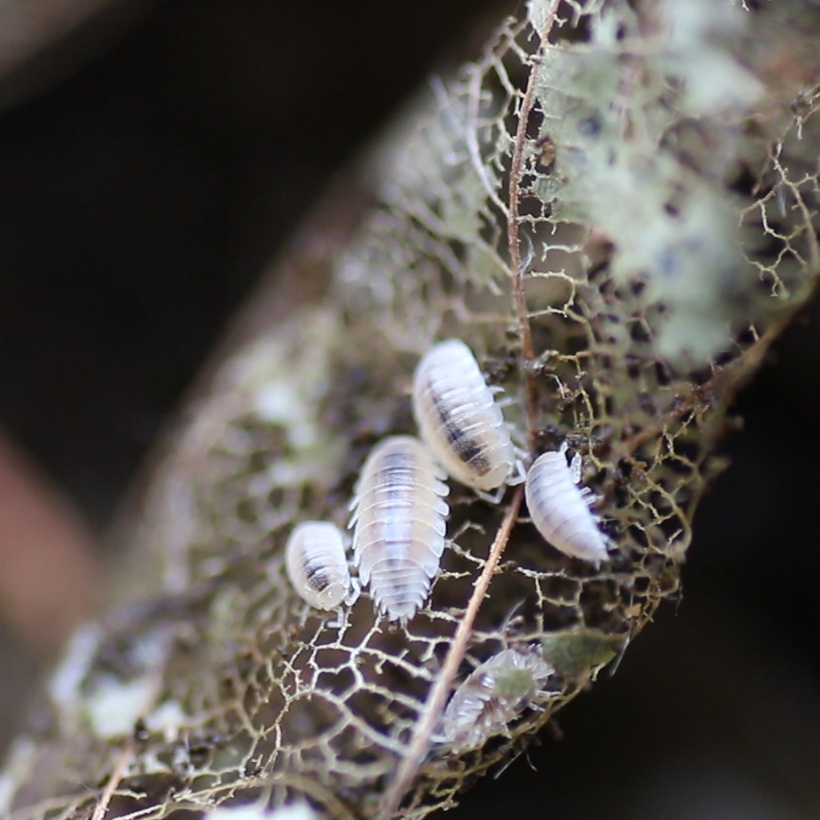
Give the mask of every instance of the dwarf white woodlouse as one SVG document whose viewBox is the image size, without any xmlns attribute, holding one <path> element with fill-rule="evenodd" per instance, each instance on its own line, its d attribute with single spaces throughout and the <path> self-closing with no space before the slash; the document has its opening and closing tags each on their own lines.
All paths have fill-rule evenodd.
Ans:
<svg viewBox="0 0 820 820">
<path fill-rule="evenodd" d="M 516 454 L 506 423 L 491 389 L 486 383 L 472 351 L 460 340 L 452 339 L 435 345 L 420 360 L 414 373 L 413 396 L 414 414 L 423 440 L 451 477 L 478 491 L 495 490 L 506 483 L 516 468 Z"/>
<path fill-rule="evenodd" d="M 538 696 L 548 697 L 541 689 L 555 670 L 542 656 L 537 647 L 513 648 L 504 649 L 477 667 L 455 690 L 443 714 L 437 739 L 456 752 L 482 746 L 491 735 L 505 732 L 509 724 Z"/>
<path fill-rule="evenodd" d="M 532 522 L 547 541 L 558 550 L 569 556 L 598 564 L 608 558 L 605 536 L 599 529 L 589 506 L 594 497 L 588 488 L 580 488 L 581 458 L 579 454 L 574 457 L 571 465 L 566 464 L 566 443 L 557 451 L 546 452 L 537 458 L 528 472 L 525 487 L 526 500 Z"/>
<path fill-rule="evenodd" d="M 320 521 L 308 521 L 300 524 L 293 530 L 288 539 L 285 550 L 286 569 L 292 585 L 302 598 L 309 604 L 320 609 L 327 610 L 340 606 L 342 602 L 350 603 L 356 591 L 351 580 L 342 532 L 332 523 Z"/>
<path fill-rule="evenodd" d="M 351 506 L 353 512 L 349 526 L 353 528 L 353 559 L 363 586 L 370 585 L 370 593 L 378 609 L 391 620 L 405 623 L 426 600 L 432 581 L 438 570 L 445 543 L 446 518 L 450 509 L 444 498 L 449 492 L 443 473 L 420 440 L 407 436 L 394 436 L 384 440 L 371 451 L 362 469 Z"/>
</svg>

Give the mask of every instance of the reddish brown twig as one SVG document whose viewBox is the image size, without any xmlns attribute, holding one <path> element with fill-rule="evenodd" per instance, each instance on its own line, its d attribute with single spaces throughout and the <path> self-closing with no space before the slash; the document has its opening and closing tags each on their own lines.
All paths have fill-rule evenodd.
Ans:
<svg viewBox="0 0 820 820">
<path fill-rule="evenodd" d="M 111 800 L 117 787 L 122 780 L 125 771 L 134 754 L 134 745 L 133 741 L 129 741 L 123 749 L 116 761 L 111 774 L 105 786 L 99 801 L 95 807 L 91 820 L 103 820 L 108 809 Z"/>
<path fill-rule="evenodd" d="M 459 666 L 464 656 L 475 619 L 505 548 L 518 515 L 523 495 L 523 487 L 519 485 L 510 503 L 492 545 L 485 565 L 476 583 L 463 617 L 456 632 L 439 676 L 433 686 L 419 722 L 409 744 L 407 753 L 401 762 L 392 781 L 386 791 L 381 806 L 379 816 L 386 819 L 392 817 L 398 809 L 401 799 L 409 788 L 419 769 L 428 750 L 432 733 L 441 714 Z"/>
<path fill-rule="evenodd" d="M 533 68 L 530 73 L 519 113 L 510 169 L 508 223 L 508 240 L 513 302 L 521 339 L 521 354 L 526 388 L 525 405 L 530 439 L 538 427 L 537 394 L 532 372 L 529 366 L 535 358 L 523 280 L 519 228 L 520 224 L 519 211 L 520 183 L 522 172 L 524 150 L 527 142 L 527 129 L 534 102 L 536 73 Z M 546 16 L 543 30 L 539 32 L 540 46 L 532 60 L 536 63 L 544 54 L 550 33 L 555 21 L 560 0 L 553 0 Z"/>
</svg>

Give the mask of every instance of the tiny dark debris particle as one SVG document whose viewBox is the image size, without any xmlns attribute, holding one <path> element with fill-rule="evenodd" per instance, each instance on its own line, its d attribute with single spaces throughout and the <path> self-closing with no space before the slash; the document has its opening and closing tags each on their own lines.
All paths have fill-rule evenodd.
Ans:
<svg viewBox="0 0 820 820">
<path fill-rule="evenodd" d="M 671 383 L 672 375 L 669 369 L 661 362 L 655 362 L 655 374 L 658 385 L 662 387 L 667 386 Z"/>
<path fill-rule="evenodd" d="M 553 168 L 556 155 L 556 146 L 551 136 L 547 134 L 541 138 L 536 143 L 536 147 L 539 152 L 536 158 L 536 169 L 541 172 L 546 173 L 550 172 Z"/>
<path fill-rule="evenodd" d="M 633 469 L 633 461 L 626 459 L 622 459 L 618 462 L 616 476 L 616 480 L 626 481 L 628 482 L 631 476 Z"/>
<path fill-rule="evenodd" d="M 643 392 L 638 395 L 638 406 L 646 413 L 651 416 L 657 415 L 657 408 L 651 393 Z"/>
<path fill-rule="evenodd" d="M 201 768 L 207 764 L 213 747 L 205 743 L 201 743 L 190 746 L 188 750 L 188 756 L 190 764 L 196 768 Z"/>
<path fill-rule="evenodd" d="M 511 351 L 507 351 L 506 355 L 502 358 L 498 357 L 493 357 L 489 358 L 484 369 L 487 380 L 490 384 L 497 384 L 506 382 L 517 369 L 518 363 L 516 355 Z"/>
<path fill-rule="evenodd" d="M 543 427 L 536 431 L 535 438 L 535 443 L 536 451 L 539 453 L 554 449 L 558 449 L 563 442 L 565 437 L 564 433 L 558 425 L 551 424 Z"/>
<path fill-rule="evenodd" d="M 602 119 L 599 112 L 595 112 L 578 123 L 578 128 L 581 135 L 587 137 L 597 137 L 601 132 L 603 125 Z"/>
<path fill-rule="evenodd" d="M 592 264 L 587 273 L 588 280 L 592 283 L 593 282 L 608 272 L 610 261 L 608 257 Z M 608 283 L 602 283 L 602 289 L 605 290 L 610 287 Z"/>
<path fill-rule="evenodd" d="M 244 776 L 248 778 L 254 778 L 260 776 L 262 773 L 264 768 L 259 761 L 252 763 L 248 762 L 245 766 L 244 771 Z"/>
<path fill-rule="evenodd" d="M 150 734 L 143 718 L 138 718 L 134 724 L 133 735 L 134 740 L 138 743 L 144 743 L 150 738 Z"/>
<path fill-rule="evenodd" d="M 234 667 L 237 675 L 241 678 L 246 678 L 254 671 L 254 658 L 253 653 L 248 650 L 242 650 L 237 653 L 234 659 Z"/>
<path fill-rule="evenodd" d="M 614 519 L 603 519 L 598 525 L 611 540 L 616 541 L 619 539 L 621 532 L 620 524 Z"/>
<path fill-rule="evenodd" d="M 630 378 L 635 379 L 639 377 L 641 368 L 643 361 L 641 358 L 632 354 L 627 354 L 624 361 L 626 366 L 627 372 Z"/>
</svg>

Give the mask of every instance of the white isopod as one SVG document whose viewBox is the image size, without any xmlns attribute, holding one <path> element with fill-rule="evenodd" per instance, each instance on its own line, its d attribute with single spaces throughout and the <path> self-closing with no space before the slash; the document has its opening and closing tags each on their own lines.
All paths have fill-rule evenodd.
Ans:
<svg viewBox="0 0 820 820">
<path fill-rule="evenodd" d="M 413 408 L 421 437 L 450 476 L 470 487 L 480 491 L 495 490 L 507 482 L 516 467 L 515 450 L 501 411 L 490 388 L 486 383 L 476 360 L 468 346 L 459 340 L 452 339 L 437 344 L 421 358 L 415 371 L 413 389 Z"/>
<path fill-rule="evenodd" d="M 455 751 L 479 747 L 492 735 L 506 731 L 508 726 L 535 698 L 550 696 L 541 689 L 555 671 L 536 647 L 516 648 L 506 648 L 483 663 L 461 683 L 452 696 L 443 714 L 437 739 Z"/>
<path fill-rule="evenodd" d="M 310 605 L 325 610 L 329 610 L 339 606 L 344 602 L 350 603 L 355 591 L 351 580 L 342 532 L 333 523 L 318 521 L 309 521 L 300 524 L 293 530 L 286 544 L 285 556 L 287 573 L 292 585 L 302 598 Z"/>
<path fill-rule="evenodd" d="M 443 481 L 444 473 L 434 462 L 426 447 L 417 439 L 407 436 L 396 436 L 384 440 L 372 450 L 362 469 L 351 508 L 353 512 L 349 526 L 354 527 L 353 544 L 354 560 L 363 587 L 369 584 L 371 595 L 380 612 L 386 613 L 389 619 L 406 622 L 426 600 L 432 581 L 438 570 L 445 543 L 445 519 L 450 509 L 444 498 L 450 490 Z"/>
<path fill-rule="evenodd" d="M 556 548 L 567 555 L 597 564 L 607 559 L 606 541 L 589 506 L 594 497 L 589 488 L 579 488 L 581 468 L 581 458 L 579 454 L 574 457 L 571 465 L 567 464 L 565 443 L 558 451 L 546 452 L 536 459 L 527 474 L 525 492 L 528 509 L 533 523 L 546 540 Z"/>
</svg>

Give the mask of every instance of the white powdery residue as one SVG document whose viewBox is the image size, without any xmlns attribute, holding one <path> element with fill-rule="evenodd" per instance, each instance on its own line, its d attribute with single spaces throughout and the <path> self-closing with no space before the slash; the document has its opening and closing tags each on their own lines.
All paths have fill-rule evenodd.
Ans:
<svg viewBox="0 0 820 820">
<path fill-rule="evenodd" d="M 101 628 L 94 623 L 79 627 L 70 639 L 62 661 L 53 674 L 48 685 L 48 690 L 51 700 L 63 716 L 76 717 L 76 711 L 83 698 L 80 688 L 89 671 L 101 637 Z"/>
<path fill-rule="evenodd" d="M 289 423 L 298 417 L 303 409 L 301 400 L 291 380 L 283 378 L 278 380 L 267 382 L 255 396 L 254 410 L 260 419 L 274 423 Z"/>
<path fill-rule="evenodd" d="M 339 264 L 337 278 L 341 291 L 341 296 L 350 306 L 353 311 L 364 314 L 368 311 L 381 310 L 383 306 L 390 306 L 393 302 L 395 295 L 394 285 L 387 276 L 374 276 L 375 267 L 352 257 L 355 255 L 351 254 Z"/>
<path fill-rule="evenodd" d="M 751 271 L 744 263 L 735 235 L 733 214 L 727 204 L 706 190 L 694 190 L 675 219 L 666 217 L 660 204 L 652 221 L 646 220 L 644 232 L 633 231 L 631 237 L 625 225 L 620 235 L 632 240 L 623 244 L 613 266 L 614 275 L 623 281 L 629 280 L 635 272 L 643 272 L 647 289 L 644 296 L 645 300 L 664 304 L 668 311 L 667 319 L 659 327 L 658 352 L 663 357 L 676 362 L 682 357 L 693 357 L 696 362 L 702 362 L 727 345 L 729 340 L 729 324 L 737 294 L 749 290 Z"/>
<path fill-rule="evenodd" d="M 146 775 L 157 774 L 167 774 L 172 771 L 168 762 L 161 760 L 156 751 L 148 749 L 126 769 L 126 776 Z"/>
<path fill-rule="evenodd" d="M 95 677 L 83 700 L 83 710 L 93 730 L 99 737 L 110 738 L 130 734 L 137 720 L 147 715 L 153 708 L 153 702 L 157 695 L 158 671 L 162 669 L 168 650 L 170 638 L 168 629 L 160 628 L 139 637 L 132 645 L 128 660 L 142 670 L 141 674 L 126 681 L 108 673 Z"/>
<path fill-rule="evenodd" d="M 697 116 L 715 114 L 731 109 L 741 109 L 747 107 L 762 95 L 764 89 L 760 82 L 728 55 L 712 50 L 705 50 L 695 55 L 681 55 L 681 74 L 686 78 L 686 85 L 681 102 L 681 109 Z M 715 82 L 715 77 L 719 77 L 721 82 Z"/>
<path fill-rule="evenodd" d="M 332 337 L 336 320 L 328 311 L 318 309 L 303 312 L 293 324 L 293 333 L 299 336 L 298 353 L 292 346 L 265 340 L 257 344 L 232 363 L 226 379 L 249 390 L 250 408 L 260 421 L 278 427 L 286 438 L 290 454 L 272 460 L 265 475 L 267 483 L 281 487 L 294 487 L 313 482 L 323 482 L 344 454 L 343 448 L 331 442 L 319 422 L 320 411 L 330 385 L 330 348 L 328 342 Z"/>
<path fill-rule="evenodd" d="M 298 487 L 311 483 L 325 484 L 329 476 L 334 475 L 334 465 L 338 464 L 344 454 L 344 448 L 341 443 L 326 442 L 322 439 L 321 446 L 314 447 L 312 453 L 302 453 L 298 459 L 279 459 L 271 464 L 266 474 L 273 485 L 281 487 Z"/>
<path fill-rule="evenodd" d="M 290 444 L 299 450 L 309 447 L 318 440 L 318 432 L 311 416 L 301 384 L 293 377 L 285 376 L 265 383 L 256 394 L 253 408 L 255 413 L 261 420 L 271 424 L 279 425 L 285 430 Z"/>
<path fill-rule="evenodd" d="M 155 670 L 162 662 L 167 654 L 170 641 L 170 636 L 168 628 L 158 628 L 151 632 L 148 632 L 141 636 L 134 642 L 131 656 L 134 662 L 149 671 Z"/>
<path fill-rule="evenodd" d="M 87 699 L 85 710 L 94 732 L 97 736 L 105 739 L 128 735 L 133 732 L 136 721 L 150 709 L 156 686 L 154 674 L 147 674 L 143 677 L 127 682 L 111 677 L 106 677 L 98 680 L 95 690 Z"/>
<path fill-rule="evenodd" d="M 262 384 L 280 371 L 282 362 L 281 346 L 270 338 L 263 338 L 243 348 L 231 359 L 226 362 L 215 381 L 215 391 L 224 394 L 235 391 L 247 390 L 248 386 Z"/>
<path fill-rule="evenodd" d="M 644 286 L 640 299 L 646 305 L 662 305 L 665 312 L 656 322 L 658 356 L 673 362 L 700 365 L 729 343 L 729 325 L 735 309 L 736 295 L 748 290 L 750 272 L 735 236 L 736 215 L 731 205 L 703 181 L 684 173 L 675 157 L 660 153 L 651 158 L 645 143 L 616 141 L 602 137 L 589 140 L 584 149 L 565 150 L 560 156 L 567 183 L 561 210 L 568 216 L 580 214 L 616 243 L 611 272 L 617 282 L 627 285 L 637 281 Z M 678 209 L 670 213 L 669 202 Z"/>
<path fill-rule="evenodd" d="M 722 192 L 686 168 L 674 151 L 656 150 L 660 135 L 683 115 L 720 118 L 726 111 L 739 117 L 762 91 L 759 83 L 739 62 L 733 49 L 739 49 L 745 18 L 740 11 L 710 0 L 666 1 L 659 9 L 663 25 L 648 49 L 631 11 L 623 41 L 616 38 L 623 14 L 602 14 L 589 45 L 557 47 L 536 69 L 536 95 L 546 114 L 540 137 L 554 139 L 562 187 L 557 193 L 550 191 L 552 174 L 536 184 L 535 193 L 556 198 L 552 210 L 563 218 L 584 220 L 611 239 L 615 247 L 611 270 L 615 279 L 624 286 L 641 285 L 640 302 L 654 310 L 650 316 L 658 356 L 675 364 L 700 366 L 729 345 L 730 326 L 738 311 L 738 294 L 748 293 L 753 276 L 736 238 L 737 207 Z M 621 57 L 625 42 L 633 44 L 644 71 L 645 83 L 636 88 Z M 626 106 L 636 127 L 629 141 L 622 138 L 623 122 L 619 113 Z M 668 92 L 672 79 L 678 94 L 666 114 L 655 98 Z M 532 2 L 530 16 L 544 13 L 544 2 Z M 731 157 L 732 135 L 728 134 L 726 151 Z"/>
<path fill-rule="evenodd" d="M 173 742 L 177 739 L 181 726 L 189 719 L 183 711 L 181 705 L 176 701 L 165 701 L 154 708 L 152 712 L 144 717 L 144 722 L 147 729 L 152 732 L 161 731 L 166 742 Z"/>
<path fill-rule="evenodd" d="M 744 12 L 725 3 L 716 3 L 711 0 L 690 0 L 684 3 L 673 0 L 667 0 L 662 7 L 669 34 L 667 63 L 684 81 L 684 92 L 680 103 L 683 110 L 695 116 L 712 115 L 728 109 L 744 108 L 760 98 L 764 91 L 762 83 L 743 67 L 738 62 L 726 47 L 727 40 L 741 32 L 746 22 Z"/>
<path fill-rule="evenodd" d="M 331 336 L 335 320 L 325 311 L 313 309 L 298 318 L 300 345 L 297 357 L 287 345 L 274 345 L 268 342 L 258 345 L 243 356 L 240 370 L 245 370 L 246 383 L 253 386 L 252 409 L 262 421 L 282 426 L 291 444 L 296 450 L 304 450 L 316 445 L 322 439 L 316 420 L 317 410 L 329 387 L 329 350 L 327 339 Z"/>
</svg>

